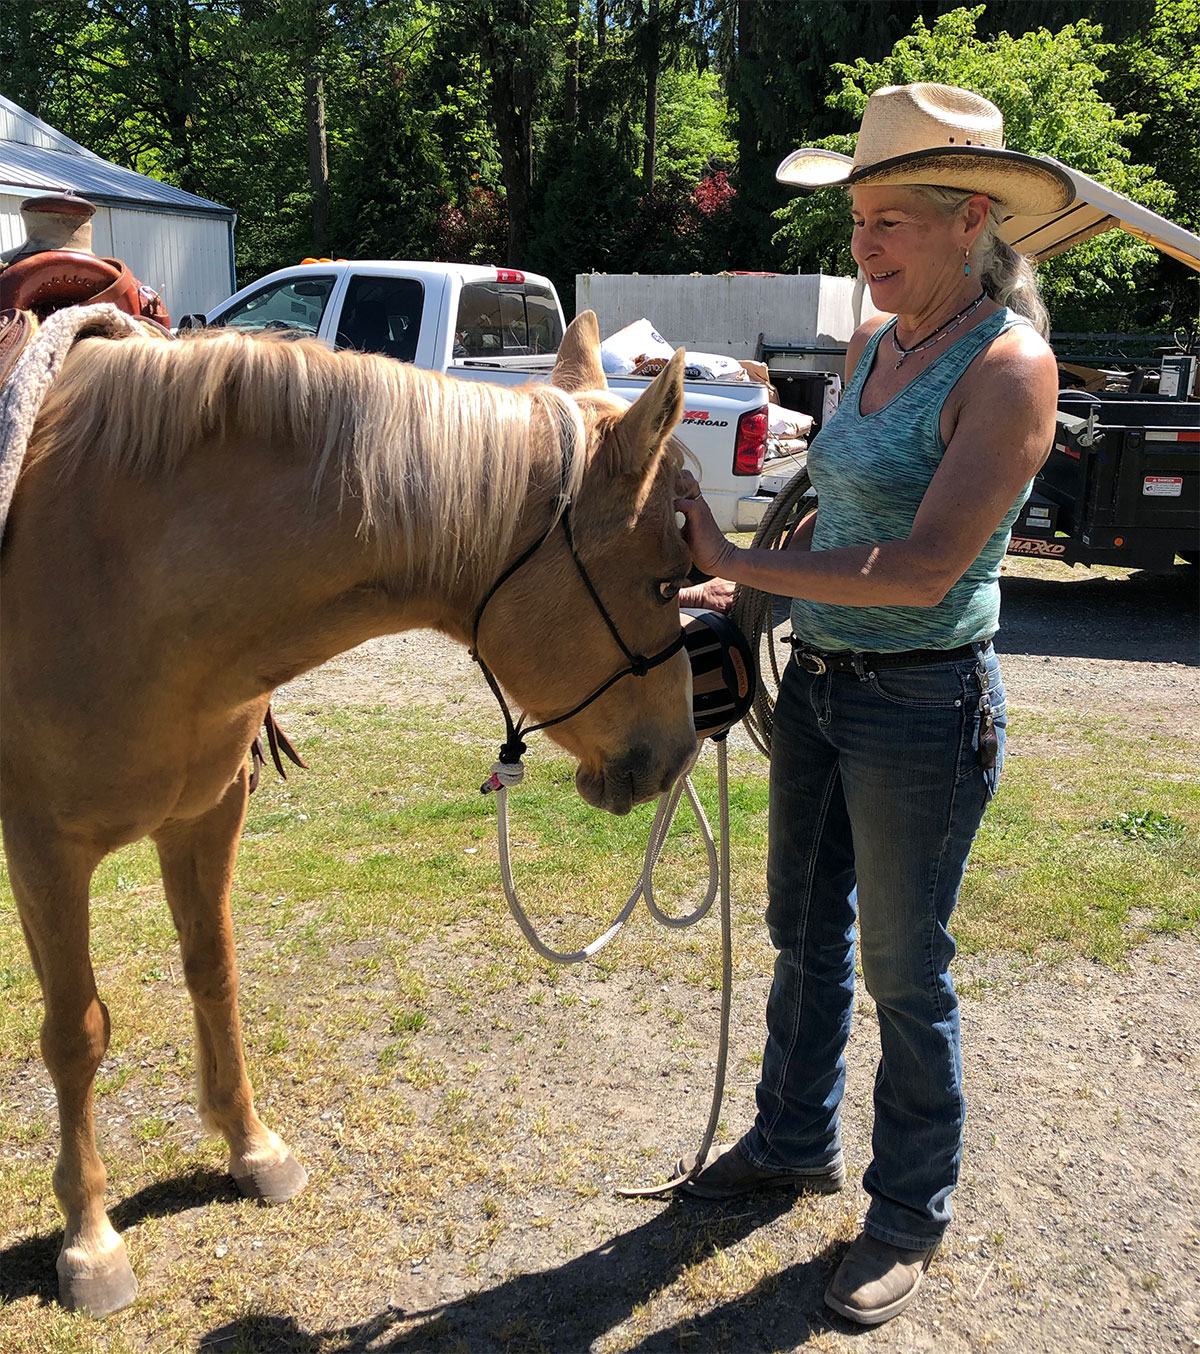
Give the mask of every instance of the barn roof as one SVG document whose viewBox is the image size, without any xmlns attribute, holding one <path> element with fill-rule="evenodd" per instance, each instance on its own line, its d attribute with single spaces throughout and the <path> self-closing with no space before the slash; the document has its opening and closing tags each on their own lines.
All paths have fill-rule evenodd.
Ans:
<svg viewBox="0 0 1200 1354">
<path fill-rule="evenodd" d="M 230 208 L 110 162 L 98 156 L 0 94 L 0 190 L 31 196 L 49 192 L 69 191 L 105 207 L 121 206 L 171 213 L 212 216 L 233 220 L 237 214 Z"/>
</svg>

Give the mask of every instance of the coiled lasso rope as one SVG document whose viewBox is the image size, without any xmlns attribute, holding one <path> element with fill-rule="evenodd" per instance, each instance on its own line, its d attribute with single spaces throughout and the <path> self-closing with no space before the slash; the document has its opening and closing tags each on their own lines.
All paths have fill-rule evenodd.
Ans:
<svg viewBox="0 0 1200 1354">
<path fill-rule="evenodd" d="M 698 1174 L 715 1137 L 727 1069 L 732 978 L 728 773 L 725 734 L 712 739 L 717 744 L 720 847 L 718 851 L 709 822 L 689 775 L 695 760 L 670 791 L 661 796 L 649 836 L 642 871 L 630 896 L 609 928 L 585 947 L 564 953 L 552 949 L 539 938 L 519 899 L 512 873 L 506 793 L 524 776 L 522 763 L 496 763 L 493 767 L 493 785 L 497 800 L 498 839 L 502 882 L 509 909 L 536 953 L 557 964 L 577 963 L 600 952 L 620 931 L 642 897 L 650 913 L 662 926 L 676 928 L 690 927 L 707 915 L 718 892 L 721 900 L 722 992 L 717 1068 L 710 1112 L 701 1146 L 691 1170 L 662 1184 L 648 1187 L 620 1187 L 616 1192 L 625 1197 L 651 1197 L 672 1191 Z M 653 874 L 684 791 L 704 838 L 709 868 L 709 881 L 704 899 L 690 914 L 673 918 L 656 904 L 653 894 Z"/>
<path fill-rule="evenodd" d="M 759 677 L 753 703 L 743 722 L 755 746 L 769 758 L 774 722 L 775 697 L 790 653 L 777 635 L 775 609 L 780 603 L 779 597 L 738 584 L 728 614 L 750 643 L 759 660 Z M 796 528 L 818 505 L 805 467 L 798 471 L 779 493 L 765 514 L 753 540 L 755 548 L 784 549 Z M 768 671 L 773 679 L 773 685 L 767 682 Z"/>
</svg>

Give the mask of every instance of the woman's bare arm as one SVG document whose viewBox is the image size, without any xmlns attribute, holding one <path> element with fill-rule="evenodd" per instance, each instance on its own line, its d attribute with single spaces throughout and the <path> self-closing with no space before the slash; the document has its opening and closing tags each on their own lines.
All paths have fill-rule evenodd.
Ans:
<svg viewBox="0 0 1200 1354">
<path fill-rule="evenodd" d="M 764 591 L 842 605 L 936 605 L 974 561 L 1023 488 L 1043 464 L 1052 442 L 1057 395 L 1057 366 L 1051 350 L 1034 334 L 1022 325 L 1007 332 L 983 354 L 971 378 L 951 441 L 918 511 L 908 538 L 825 551 L 738 549 L 722 535 L 701 499 L 681 498 L 676 505 L 687 517 L 686 531 L 695 561 L 703 570 Z"/>
</svg>

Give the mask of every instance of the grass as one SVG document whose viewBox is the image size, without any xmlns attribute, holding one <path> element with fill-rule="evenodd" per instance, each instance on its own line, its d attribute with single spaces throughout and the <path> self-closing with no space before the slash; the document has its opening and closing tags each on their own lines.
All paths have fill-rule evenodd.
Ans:
<svg viewBox="0 0 1200 1354">
<path fill-rule="evenodd" d="M 695 1013 L 715 1010 L 716 921 L 667 937 L 641 913 L 596 964 L 563 971 L 532 956 L 507 914 L 497 872 L 493 802 L 477 793 L 495 740 L 493 716 L 460 707 L 400 716 L 382 707 L 290 712 L 284 723 L 312 769 L 284 782 L 264 777 L 247 822 L 233 896 L 248 1060 L 263 1116 L 296 1144 L 316 1183 L 284 1210 L 265 1211 L 233 1197 L 220 1146 L 201 1136 L 193 1111 L 191 1014 L 152 849 L 139 844 L 105 861 L 94 878 L 93 956 L 114 1039 L 97 1080 L 97 1114 L 116 1212 L 144 1291 L 130 1314 L 100 1327 L 39 1302 L 50 1296 L 60 1223 L 48 1180 L 58 1142 L 52 1095 L 35 1050 L 41 1003 L 6 886 L 0 893 L 0 1213 L 0 1260 L 12 1301 L 0 1307 L 0 1349 L 123 1353 L 195 1347 L 199 1335 L 224 1329 L 227 1349 L 341 1351 L 375 1339 L 379 1288 L 457 1256 L 469 1277 L 504 1274 L 504 1246 L 523 1235 L 563 1256 L 586 1253 L 614 1229 L 612 1212 L 598 1212 L 594 1236 L 558 1221 L 612 1208 L 611 1182 L 647 1169 L 636 1131 L 626 1136 L 591 1095 L 621 1076 L 624 1047 L 654 1045 L 683 1078 L 712 1056 L 694 1030 Z M 1194 749 L 1165 735 L 1141 742 L 1117 724 L 1051 729 L 1054 753 L 1021 756 L 1021 711 L 1010 720 L 1014 748 L 968 869 L 955 930 L 965 953 L 1087 957 L 1114 966 L 1150 936 L 1193 928 L 1200 919 L 1200 800 Z M 618 821 L 592 812 L 575 796 L 569 762 L 539 742 L 510 801 L 517 883 L 550 944 L 571 949 L 607 926 L 637 876 L 652 808 Z M 698 1313 L 750 1289 L 770 1295 L 797 1246 L 677 1219 L 668 1209 L 657 1224 L 673 1277 L 663 1290 L 647 1290 L 602 1347 L 618 1351 L 645 1337 L 666 1310 Z M 766 764 L 753 752 L 731 754 L 736 963 L 742 975 L 762 975 L 769 961 L 761 924 L 766 836 Z M 684 808 L 655 883 L 662 904 L 687 911 L 704 865 L 703 845 Z M 823 1201 L 800 1241 L 810 1254 L 853 1233 L 854 1217 Z M 500 1347 L 536 1348 L 553 1333 L 517 1325 L 493 1335 Z M 715 822 L 714 761 L 708 756 L 695 779 Z M 598 1018 L 615 1002 L 625 1002 L 627 1027 L 616 1032 Z M 434 1324 L 410 1347 L 442 1349 Z M 557 1057 L 570 1057 L 571 1069 L 554 1080 Z M 752 1083 L 756 1068 L 744 1060 L 737 1076 Z"/>
<path fill-rule="evenodd" d="M 1064 729 L 1053 730 L 1062 752 L 1034 759 L 1011 758 L 1005 770 L 1000 793 L 985 818 L 968 869 L 956 925 L 960 942 L 968 952 L 1008 950 L 1054 958 L 1074 953 L 1113 965 L 1153 934 L 1191 929 L 1200 921 L 1200 787 L 1193 750 L 1184 742 L 1157 735 L 1146 741 L 1122 737 L 1118 728 L 1094 725 L 1089 728 L 1072 728 L 1064 747 Z M 1124 823 L 1155 825 L 1129 831 L 1118 826 Z M 1020 710 L 1012 718 L 1019 741 Z"/>
</svg>

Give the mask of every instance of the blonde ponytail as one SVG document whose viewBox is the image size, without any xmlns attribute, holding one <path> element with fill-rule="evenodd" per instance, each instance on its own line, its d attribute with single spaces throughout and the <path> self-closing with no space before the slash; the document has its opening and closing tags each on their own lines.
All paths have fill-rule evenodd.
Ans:
<svg viewBox="0 0 1200 1354">
<path fill-rule="evenodd" d="M 1044 340 L 1049 338 L 1050 322 L 1030 260 L 1016 251 L 999 234 L 1003 218 L 993 202 L 983 230 L 973 250 L 972 266 L 979 274 L 984 291 L 995 301 L 1026 317 Z M 973 194 L 959 190 L 927 185 L 916 185 L 913 190 L 923 195 L 938 210 L 949 217 L 961 212 Z"/>
</svg>

